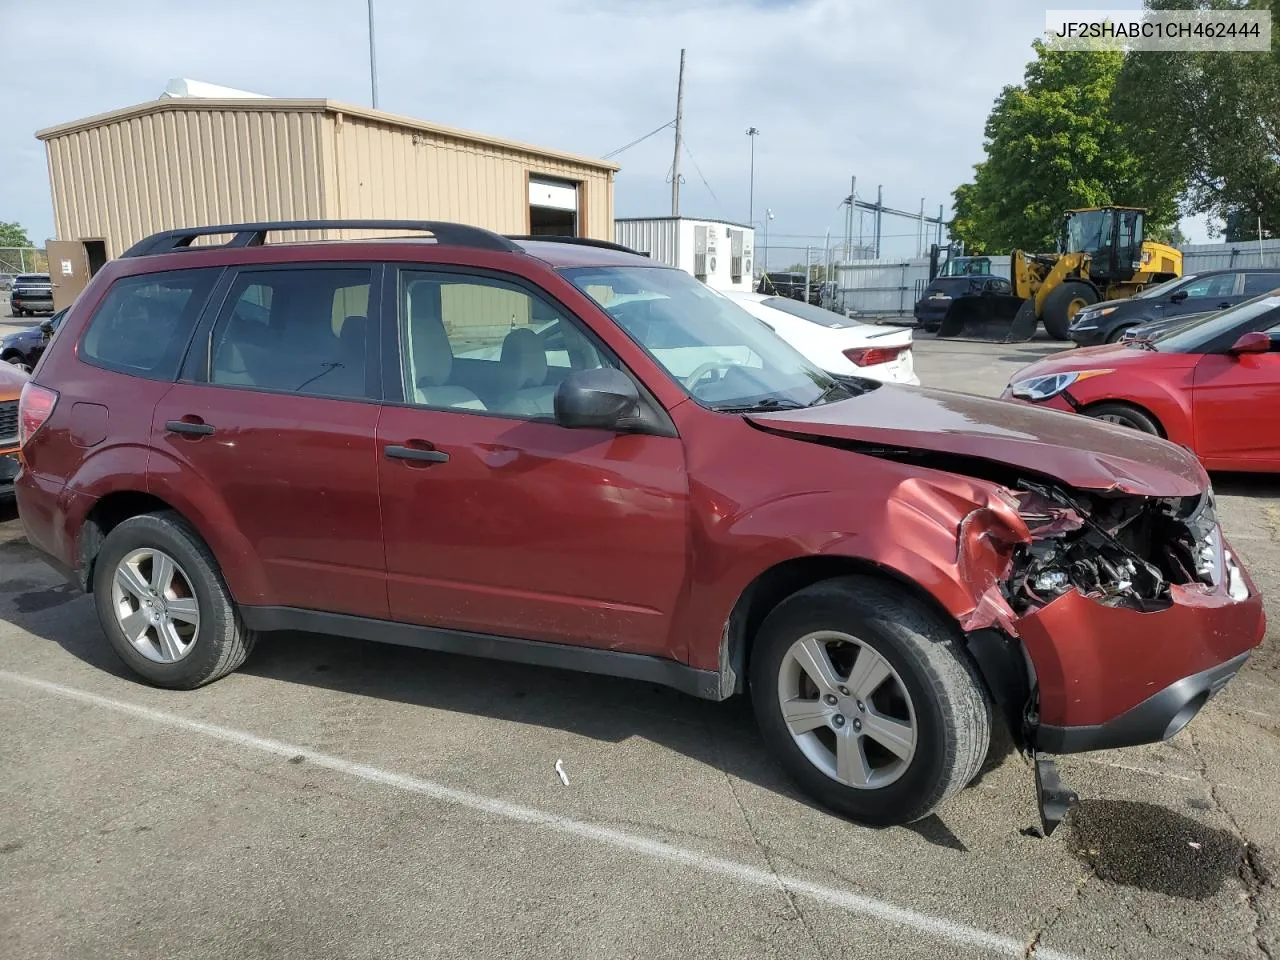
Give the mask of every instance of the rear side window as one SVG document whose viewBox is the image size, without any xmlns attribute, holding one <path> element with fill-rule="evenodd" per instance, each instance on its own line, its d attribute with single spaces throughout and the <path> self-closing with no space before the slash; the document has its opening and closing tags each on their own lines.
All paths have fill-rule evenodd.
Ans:
<svg viewBox="0 0 1280 960">
<path fill-rule="evenodd" d="M 1251 273 L 1245 275 L 1245 283 L 1243 293 L 1247 296 L 1253 296 L 1269 292 L 1280 287 L 1280 273 Z"/>
<path fill-rule="evenodd" d="M 192 330 L 210 291 L 221 272 L 221 268 L 205 268 L 152 274 L 123 278 L 114 284 L 93 316 L 81 344 L 80 357 L 90 364 L 119 372 L 150 379 L 167 380 L 175 378 Z"/>
<path fill-rule="evenodd" d="M 212 332 L 209 375 L 210 383 L 269 391 L 335 398 L 376 398 L 367 353 L 369 334 L 367 317 L 371 272 L 368 268 L 329 267 L 309 269 L 254 270 L 241 273 L 233 284 Z"/>
</svg>

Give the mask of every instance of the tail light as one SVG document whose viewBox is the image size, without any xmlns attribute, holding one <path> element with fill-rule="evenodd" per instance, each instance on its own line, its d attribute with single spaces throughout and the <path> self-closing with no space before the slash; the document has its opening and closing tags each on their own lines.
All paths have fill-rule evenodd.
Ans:
<svg viewBox="0 0 1280 960">
<path fill-rule="evenodd" d="M 26 445 L 52 414 L 59 395 L 55 391 L 28 381 L 22 388 L 19 403 L 19 439 L 22 446 Z"/>
<path fill-rule="evenodd" d="M 844 356 L 857 366 L 866 367 L 892 362 L 911 350 L 911 344 L 906 345 L 852 348 L 843 351 Z"/>
</svg>

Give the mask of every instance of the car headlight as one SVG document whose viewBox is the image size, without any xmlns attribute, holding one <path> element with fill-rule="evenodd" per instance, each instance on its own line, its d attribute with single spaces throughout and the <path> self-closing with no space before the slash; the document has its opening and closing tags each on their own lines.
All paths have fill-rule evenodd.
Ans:
<svg viewBox="0 0 1280 960">
<path fill-rule="evenodd" d="M 1074 329 L 1087 329 L 1092 327 L 1099 320 L 1113 313 L 1118 308 L 1114 307 L 1108 307 L 1097 309 L 1086 309 L 1079 312 L 1070 326 Z"/>
<path fill-rule="evenodd" d="M 1112 372 L 1111 370 L 1086 370 L 1033 377 L 1011 383 L 1009 389 L 1014 397 L 1034 401 L 1042 401 L 1053 397 L 1061 393 L 1076 382 L 1096 376 Z"/>
</svg>

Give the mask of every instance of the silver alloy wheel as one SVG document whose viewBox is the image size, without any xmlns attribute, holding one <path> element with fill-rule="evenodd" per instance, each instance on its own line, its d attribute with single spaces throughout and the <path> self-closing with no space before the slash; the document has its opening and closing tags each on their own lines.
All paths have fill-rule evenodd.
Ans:
<svg viewBox="0 0 1280 960">
<path fill-rule="evenodd" d="M 199 629 L 200 615 L 190 579 L 174 559 L 158 549 L 148 547 L 131 551 L 117 565 L 112 582 L 112 604 L 119 626 L 127 639 L 140 654 L 158 663 L 174 663 L 185 657 L 192 649 Z"/>
<path fill-rule="evenodd" d="M 899 674 L 879 652 L 860 639 L 839 631 L 820 631 L 808 634 L 794 643 L 784 656 L 778 676 L 778 695 L 784 722 L 798 747 L 815 767 L 832 779 L 856 789 L 879 789 L 897 781 L 909 767 L 916 750 L 917 728 L 913 702 Z"/>
<path fill-rule="evenodd" d="M 1127 417 L 1121 414 L 1102 414 L 1094 418 L 1103 422 L 1107 422 L 1132 428 L 1136 428 L 1135 424 Z"/>
</svg>

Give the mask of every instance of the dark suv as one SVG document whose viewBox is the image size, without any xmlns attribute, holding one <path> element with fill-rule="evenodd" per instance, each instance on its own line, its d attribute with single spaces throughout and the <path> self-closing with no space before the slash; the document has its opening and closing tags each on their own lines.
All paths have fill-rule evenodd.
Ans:
<svg viewBox="0 0 1280 960">
<path fill-rule="evenodd" d="M 994 709 L 1026 751 L 1063 753 L 1152 742 L 1174 735 L 1240 667 L 1265 630 L 1259 594 L 1221 537 L 1207 476 L 1187 450 L 1126 429 L 978 397 L 827 375 L 733 303 L 685 274 L 606 242 L 502 237 L 480 229 L 440 223 L 307 222 L 224 226 L 170 232 L 147 239 L 99 272 L 74 304 L 22 393 L 18 508 L 30 542 L 92 594 L 106 638 L 130 668 L 157 685 L 192 689 L 236 669 L 262 634 L 285 629 L 335 634 L 635 678 L 717 701 L 749 689 L 765 742 L 808 793 L 856 819 L 877 825 L 920 819 L 976 776 L 987 750 Z M 421 230 L 431 238 L 265 244 L 273 230 Z M 1043 814 L 1051 828 L 1066 801 L 1045 758 L 1037 759 Z M 190 245 L 208 233 L 232 236 L 224 246 Z"/>
<path fill-rule="evenodd" d="M 1068 336 L 1079 346 L 1091 346 L 1120 341 L 1131 330 L 1140 325 L 1158 324 L 1167 327 L 1194 316 L 1225 309 L 1280 286 L 1280 269 L 1236 268 L 1203 271 L 1152 286 L 1128 299 L 1099 302 L 1081 309 L 1068 328 Z"/>
<path fill-rule="evenodd" d="M 36 313 L 53 313 L 54 305 L 50 274 L 20 274 L 14 278 L 10 288 L 10 309 L 13 316 L 18 317 L 32 315 Z"/>
</svg>

